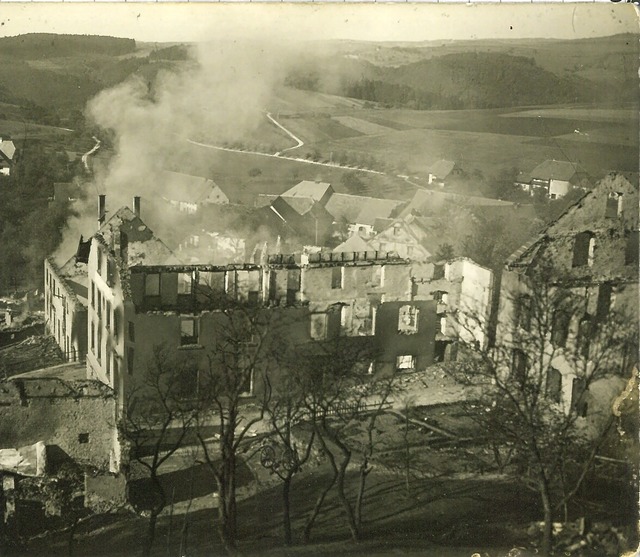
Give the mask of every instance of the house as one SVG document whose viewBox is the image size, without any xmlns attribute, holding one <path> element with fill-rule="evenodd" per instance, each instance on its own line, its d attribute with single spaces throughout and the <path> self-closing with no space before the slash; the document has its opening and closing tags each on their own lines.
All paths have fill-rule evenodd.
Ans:
<svg viewBox="0 0 640 557">
<path fill-rule="evenodd" d="M 15 158 L 16 148 L 12 140 L 0 137 L 0 175 L 9 176 L 14 163 L 15 163 Z"/>
<path fill-rule="evenodd" d="M 476 263 L 468 258 L 460 257 L 449 260 L 432 262 L 413 266 L 412 277 L 415 300 L 435 300 L 438 323 L 435 347 L 435 361 L 455 360 L 459 341 L 468 344 L 474 344 L 480 348 L 486 348 L 488 344 L 488 331 L 491 315 L 494 290 L 494 278 L 491 270 Z M 474 319 L 466 319 L 471 313 Z"/>
<path fill-rule="evenodd" d="M 374 228 L 376 219 L 394 217 L 399 210 L 406 202 L 402 201 L 338 193 L 333 193 L 326 206 L 327 211 L 333 216 L 335 222 L 346 228 L 349 235 L 358 234 L 366 238 L 371 238 L 376 232 Z"/>
<path fill-rule="evenodd" d="M 638 339 L 616 354 L 616 362 L 610 362 L 610 368 L 618 374 L 617 379 L 609 378 L 594 381 L 586 392 L 581 386 L 583 380 L 576 371 L 576 352 L 586 366 L 593 365 L 594 351 L 598 350 L 597 342 L 593 342 L 593 333 L 613 318 L 623 319 L 629 327 L 638 328 L 638 184 L 629 182 L 622 174 L 609 174 L 533 239 L 518 250 L 507 260 L 502 277 L 496 336 L 496 345 L 514 346 L 514 370 L 526 364 L 526 360 L 517 353 L 519 335 L 526 336 L 530 330 L 536 291 L 531 278 L 541 273 L 550 291 L 569 292 L 563 304 L 549 308 L 551 326 L 549 370 L 546 380 L 547 394 L 566 411 L 580 404 L 580 415 L 588 420 L 596 420 L 607 407 L 625 383 L 638 359 Z"/>
<path fill-rule="evenodd" d="M 160 173 L 156 187 L 159 197 L 181 211 L 192 214 L 196 212 L 199 207 L 211 204 L 229 204 L 229 198 L 213 180 L 201 177 L 165 170 Z"/>
<path fill-rule="evenodd" d="M 447 180 L 461 175 L 463 172 L 459 165 L 452 161 L 441 159 L 431 165 L 428 170 L 428 184 L 443 187 L 445 186 Z"/>
<path fill-rule="evenodd" d="M 433 236 L 430 229 L 436 224 L 432 219 L 417 217 L 410 215 L 405 218 L 393 219 L 386 228 L 372 238 L 369 242 L 376 250 L 383 252 L 390 252 L 397 253 L 400 257 L 416 261 L 425 261 L 433 255 L 433 248 L 430 249 L 429 241 Z"/>
<path fill-rule="evenodd" d="M 570 191 L 575 188 L 584 188 L 588 181 L 588 175 L 579 165 L 566 161 L 547 160 L 537 166 L 529 173 L 520 173 L 515 182 L 515 186 L 527 192 L 531 195 L 541 194 L 552 199 L 558 199 L 564 197 Z"/>
<path fill-rule="evenodd" d="M 333 253 L 356 252 L 375 251 L 372 245 L 368 242 L 361 236 L 358 234 L 350 236 L 342 243 L 333 249 Z"/>
<path fill-rule="evenodd" d="M 300 182 L 279 196 L 291 203 L 295 205 L 295 200 L 311 200 L 325 207 L 328 201 L 334 192 L 332 186 L 328 183 L 317 181 L 309 181 L 305 180 Z"/>
</svg>

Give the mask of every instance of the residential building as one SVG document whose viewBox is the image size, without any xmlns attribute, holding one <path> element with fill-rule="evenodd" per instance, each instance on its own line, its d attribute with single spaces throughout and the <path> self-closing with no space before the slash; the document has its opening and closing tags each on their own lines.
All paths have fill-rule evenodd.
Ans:
<svg viewBox="0 0 640 557">
<path fill-rule="evenodd" d="M 428 170 L 428 184 L 443 187 L 446 185 L 446 181 L 462 174 L 462 170 L 458 164 L 452 161 L 441 159 L 431 165 Z"/>
<path fill-rule="evenodd" d="M 435 300 L 438 321 L 435 348 L 435 361 L 455 360 L 459 341 L 485 350 L 488 345 L 488 330 L 491 314 L 494 291 L 494 281 L 493 272 L 467 258 L 460 257 L 447 261 L 432 262 L 421 265 L 414 265 L 412 273 L 413 289 L 413 300 Z"/>
<path fill-rule="evenodd" d="M 532 240 L 508 258 L 502 277 L 496 344 L 517 346 L 519 335 L 525 335 L 531 327 L 532 304 L 536 294 L 534 280 L 541 273 L 546 287 L 569 292 L 570 307 L 551 307 L 553 325 L 551 337 L 545 340 L 554 348 L 550 365 L 553 375 L 546 378 L 548 396 L 557 397 L 557 401 L 565 410 L 580 402 L 585 418 L 596 419 L 621 389 L 638 359 L 638 339 L 622 350 L 612 370 L 619 374 L 617 379 L 605 379 L 594 382 L 586 393 L 580 386 L 581 379 L 576 372 L 575 355 L 576 351 L 589 365 L 593 365 L 594 347 L 591 343 L 594 331 L 608 323 L 615 316 L 637 330 L 638 315 L 638 184 L 629 182 L 622 174 L 609 174 Z"/>
<path fill-rule="evenodd" d="M 433 219 L 417 217 L 409 214 L 407 217 L 394 219 L 379 233 L 369 241 L 373 248 L 382 252 L 393 252 L 404 258 L 416 261 L 425 261 L 432 257 L 434 248 L 430 244 L 429 240 L 433 237 L 429 230 L 436 224 Z"/>
<path fill-rule="evenodd" d="M 546 196 L 552 199 L 558 199 L 564 197 L 570 191 L 575 188 L 580 188 L 584 189 L 588 183 L 588 176 L 584 170 L 578 165 L 568 161 L 547 160 L 537 166 L 529 173 L 522 173 L 517 177 L 515 185 L 533 196 L 537 194 Z"/>
<path fill-rule="evenodd" d="M 0 175 L 9 176 L 12 168 L 15 162 L 16 147 L 12 140 L 0 137 Z"/>
<path fill-rule="evenodd" d="M 158 196 L 179 210 L 191 214 L 195 213 L 199 208 L 211 204 L 229 204 L 229 198 L 219 186 L 211 179 L 166 170 L 161 172 L 156 185 Z"/>
</svg>

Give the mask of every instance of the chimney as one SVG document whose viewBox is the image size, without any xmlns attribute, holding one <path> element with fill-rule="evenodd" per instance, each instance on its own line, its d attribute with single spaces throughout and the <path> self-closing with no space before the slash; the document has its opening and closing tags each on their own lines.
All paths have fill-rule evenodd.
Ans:
<svg viewBox="0 0 640 557">
<path fill-rule="evenodd" d="M 133 199 L 133 211 L 136 217 L 140 218 L 141 204 L 141 197 L 139 196 L 134 196 Z"/>
<path fill-rule="evenodd" d="M 106 195 L 104 194 L 100 194 L 99 197 L 98 218 L 99 226 L 102 226 L 105 220 L 106 208 L 105 209 L 106 201 Z"/>
</svg>

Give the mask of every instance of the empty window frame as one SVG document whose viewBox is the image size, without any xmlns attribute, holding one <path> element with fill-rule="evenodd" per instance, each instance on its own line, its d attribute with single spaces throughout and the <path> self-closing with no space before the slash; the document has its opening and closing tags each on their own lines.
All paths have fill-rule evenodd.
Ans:
<svg viewBox="0 0 640 557">
<path fill-rule="evenodd" d="M 310 335 L 312 339 L 317 340 L 323 340 L 327 338 L 327 313 L 312 313 L 310 316 Z"/>
<path fill-rule="evenodd" d="M 512 358 L 511 373 L 513 378 L 520 383 L 524 383 L 526 379 L 528 367 L 528 361 L 526 353 L 522 350 L 518 349 L 514 349 L 512 353 Z"/>
<path fill-rule="evenodd" d="M 160 274 L 158 273 L 145 274 L 145 296 L 160 296 Z"/>
<path fill-rule="evenodd" d="M 572 388 L 571 407 L 577 416 L 586 417 L 587 413 L 586 390 L 586 381 L 580 377 L 574 377 L 572 384 Z"/>
<path fill-rule="evenodd" d="M 576 235 L 574 239 L 572 267 L 592 266 L 593 262 L 595 247 L 595 238 L 591 232 L 583 232 Z"/>
<path fill-rule="evenodd" d="M 519 296 L 517 303 L 516 315 L 517 321 L 517 326 L 526 331 L 531 331 L 532 315 L 532 297 L 526 294 Z"/>
<path fill-rule="evenodd" d="M 603 323 L 608 318 L 612 302 L 612 297 L 613 289 L 611 283 L 604 283 L 599 285 L 596 312 L 595 318 L 598 323 Z"/>
<path fill-rule="evenodd" d="M 345 267 L 332 267 L 331 272 L 331 289 L 340 289 L 344 288 L 344 277 Z"/>
<path fill-rule="evenodd" d="M 396 371 L 409 371 L 415 369 L 415 361 L 416 359 L 414 355 L 407 354 L 405 355 L 401 355 L 397 356 L 396 361 Z"/>
<path fill-rule="evenodd" d="M 128 323 L 128 338 L 130 342 L 135 342 L 135 329 L 134 322 L 130 321 Z"/>
<path fill-rule="evenodd" d="M 198 340 L 197 323 L 196 318 L 181 318 L 180 324 L 181 328 L 181 346 L 188 345 L 197 344 Z"/>
<path fill-rule="evenodd" d="M 592 316 L 586 313 L 581 319 L 579 323 L 577 339 L 576 340 L 576 347 L 579 355 L 584 358 L 588 358 L 589 356 L 592 333 Z"/>
<path fill-rule="evenodd" d="M 615 218 L 619 217 L 622 213 L 623 199 L 623 194 L 618 192 L 610 192 L 606 200 L 605 218 Z"/>
<path fill-rule="evenodd" d="M 441 265 L 434 265 L 433 274 L 433 280 L 437 280 L 445 278 L 445 268 L 444 264 L 439 264 Z"/>
<path fill-rule="evenodd" d="M 639 260 L 639 238 L 640 234 L 639 231 L 630 231 L 627 236 L 626 242 L 625 253 L 625 265 L 633 265 L 638 266 Z"/>
<path fill-rule="evenodd" d="M 412 305 L 404 305 L 399 308 L 398 317 L 398 333 L 405 334 L 414 334 L 418 332 L 418 323 L 419 309 Z"/>
<path fill-rule="evenodd" d="M 565 347 L 567 340 L 572 315 L 570 311 L 564 308 L 557 308 L 553 314 L 552 331 L 552 343 L 558 347 Z"/>
<path fill-rule="evenodd" d="M 192 292 L 192 279 L 193 281 L 192 273 L 178 273 L 178 289 L 177 291 L 178 295 L 190 295 Z"/>
<path fill-rule="evenodd" d="M 562 394 L 562 376 L 560 371 L 552 367 L 547 370 L 546 385 L 545 391 L 547 396 L 550 400 L 556 403 L 560 403 Z"/>
</svg>

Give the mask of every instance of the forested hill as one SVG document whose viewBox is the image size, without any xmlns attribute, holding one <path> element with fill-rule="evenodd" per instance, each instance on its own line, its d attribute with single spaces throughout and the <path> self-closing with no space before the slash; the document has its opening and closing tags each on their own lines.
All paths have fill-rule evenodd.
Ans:
<svg viewBox="0 0 640 557">
<path fill-rule="evenodd" d="M 80 54 L 97 54 L 113 56 L 118 56 L 134 52 L 136 47 L 135 40 L 131 39 L 102 36 L 82 35 L 65 35 L 33 33 L 10 37 L 0 38 L 0 55 L 5 56 L 16 56 L 26 59 L 37 59 L 76 56 Z"/>
<path fill-rule="evenodd" d="M 368 76 L 345 82 L 343 94 L 357 98 L 394 105 L 403 105 L 421 109 L 492 108 L 513 106 L 581 102 L 596 102 L 601 99 L 602 88 L 589 80 L 574 76 L 562 77 L 542 68 L 531 58 L 498 53 L 480 52 L 465 52 L 445 55 L 393 68 L 378 67 L 375 77 Z"/>
</svg>

